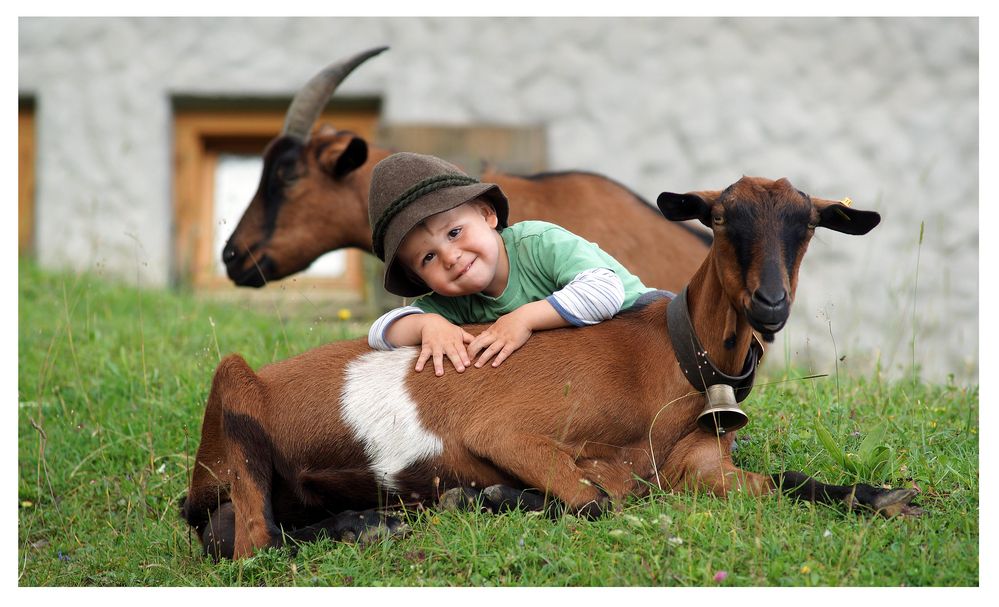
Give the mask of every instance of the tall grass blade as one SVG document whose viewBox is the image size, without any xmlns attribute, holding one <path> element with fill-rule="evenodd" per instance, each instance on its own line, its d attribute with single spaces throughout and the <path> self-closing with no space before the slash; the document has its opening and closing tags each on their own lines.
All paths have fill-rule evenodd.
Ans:
<svg viewBox="0 0 999 607">
<path fill-rule="evenodd" d="M 843 467 L 847 467 L 847 459 L 844 453 L 838 446 L 830 433 L 821 421 L 816 417 L 814 421 L 814 428 L 817 436 L 820 442 L 836 463 Z"/>
<path fill-rule="evenodd" d="M 887 422 L 883 422 L 870 431 L 862 442 L 858 450 L 858 456 L 866 467 L 872 463 L 877 447 L 882 446 L 887 427 Z"/>
</svg>

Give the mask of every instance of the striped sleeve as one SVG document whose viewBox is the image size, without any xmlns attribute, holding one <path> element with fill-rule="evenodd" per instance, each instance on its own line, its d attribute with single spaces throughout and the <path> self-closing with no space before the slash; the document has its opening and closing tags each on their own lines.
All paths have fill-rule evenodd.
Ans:
<svg viewBox="0 0 999 607">
<path fill-rule="evenodd" d="M 386 340 L 385 334 L 390 325 L 398 319 L 411 314 L 418 314 L 424 312 L 420 308 L 413 306 L 404 306 L 390 311 L 381 316 L 374 322 L 369 330 L 368 341 L 370 347 L 377 350 L 391 350 L 395 347 Z"/>
<path fill-rule="evenodd" d="M 605 268 L 595 268 L 580 272 L 565 287 L 545 298 L 565 320 L 575 326 L 582 326 L 595 324 L 613 317 L 622 307 L 625 297 L 623 282 L 612 270 Z"/>
</svg>

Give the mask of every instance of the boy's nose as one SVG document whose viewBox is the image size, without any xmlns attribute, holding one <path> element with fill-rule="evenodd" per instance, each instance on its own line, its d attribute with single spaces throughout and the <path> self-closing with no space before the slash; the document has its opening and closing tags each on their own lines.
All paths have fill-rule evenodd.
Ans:
<svg viewBox="0 0 999 607">
<path fill-rule="evenodd" d="M 462 253 L 461 250 L 456 247 L 448 247 L 443 250 L 441 254 L 446 266 L 450 268 L 452 266 L 460 259 Z"/>
</svg>

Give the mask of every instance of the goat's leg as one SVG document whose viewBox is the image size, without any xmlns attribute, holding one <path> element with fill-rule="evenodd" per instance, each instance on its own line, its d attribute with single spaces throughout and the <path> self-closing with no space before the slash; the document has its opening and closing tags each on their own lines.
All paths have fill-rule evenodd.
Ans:
<svg viewBox="0 0 999 607">
<path fill-rule="evenodd" d="M 900 516 L 917 516 L 922 514 L 923 510 L 910 502 L 919 493 L 913 489 L 888 489 L 876 487 L 866 484 L 858 484 L 845 486 L 824 484 L 802 473 L 793 471 L 786 471 L 772 475 L 772 482 L 784 493 L 796 499 L 829 504 L 845 504 L 849 510 L 857 508 L 870 510 L 887 517 Z"/>
<path fill-rule="evenodd" d="M 291 540 L 295 543 L 312 542 L 324 536 L 336 541 L 366 545 L 383 538 L 392 537 L 402 537 L 409 534 L 411 529 L 401 518 L 372 509 L 362 511 L 345 511 L 308 526 L 285 531 L 282 535 L 283 539 Z"/>
<path fill-rule="evenodd" d="M 438 506 L 444 510 L 459 511 L 472 511 L 483 510 L 487 512 L 504 512 L 516 509 L 527 511 L 539 511 L 544 510 L 546 503 L 543 495 L 535 489 L 520 489 L 504 485 L 496 484 L 481 490 L 469 487 L 455 487 L 444 492 L 438 501 Z"/>
<path fill-rule="evenodd" d="M 226 443 L 223 430 L 223 419 L 224 407 L 221 395 L 231 390 L 233 372 L 239 377 L 246 374 L 246 363 L 237 355 L 232 355 L 225 358 L 219 365 L 214 375 L 211 389 L 207 401 L 201 431 L 201 440 L 197 450 L 188 492 L 181 505 L 181 515 L 191 526 L 201 531 L 207 523 L 211 513 L 229 500 L 228 491 Z"/>
<path fill-rule="evenodd" d="M 766 495 L 774 491 L 775 486 L 770 477 L 740 469 L 733 464 L 731 457 L 732 436 L 718 437 L 699 432 L 688 436 L 680 440 L 672 452 L 678 456 L 671 458 L 661 471 L 661 475 L 673 487 L 679 486 L 694 490 L 705 490 L 723 498 L 733 491 L 744 491 L 754 495 Z"/>
<path fill-rule="evenodd" d="M 496 512 L 504 512 L 515 509 L 527 511 L 540 511 L 545 509 L 546 503 L 543 495 L 535 489 L 522 490 L 504 485 L 497 484 L 485 488 L 482 492 L 487 507 Z"/>
<path fill-rule="evenodd" d="M 273 545 L 283 545 L 285 541 L 290 540 L 292 551 L 296 551 L 298 544 L 317 540 L 322 537 L 327 537 L 335 541 L 353 542 L 368 544 L 385 537 L 403 537 L 411 531 L 408 525 L 400 518 L 373 510 L 359 511 L 345 511 L 314 524 L 281 532 Z M 227 501 L 212 513 L 201 537 L 204 554 L 216 561 L 234 558 L 234 550 L 236 519 L 234 505 Z"/>
<path fill-rule="evenodd" d="M 450 511 L 468 512 L 486 508 L 481 490 L 474 487 L 467 487 L 459 486 L 446 490 L 437 501 L 437 505 L 441 510 Z"/>
<path fill-rule="evenodd" d="M 863 484 L 845 486 L 824 484 L 799 472 L 788 471 L 768 476 L 742 470 L 732 463 L 728 443 L 732 439 L 707 436 L 691 435 L 690 440 L 683 440 L 679 444 L 685 454 L 677 468 L 663 470 L 667 476 L 679 477 L 681 484 L 693 489 L 704 489 L 722 497 L 733 491 L 746 491 L 754 495 L 765 495 L 780 491 L 796 499 L 829 504 L 844 504 L 850 509 L 858 508 L 871 510 L 885 516 L 918 515 L 923 512 L 920 508 L 910 503 L 918 492 L 911 489 L 885 489 Z"/>
<path fill-rule="evenodd" d="M 232 465 L 231 497 L 235 515 L 233 549 L 233 559 L 251 555 L 255 549 L 280 545 L 279 529 L 274 525 L 270 497 L 271 473 L 269 458 L 262 463 L 259 454 L 251 451 L 239 449 L 234 451 L 239 457 L 233 459 L 239 462 Z M 269 456 L 269 452 L 264 453 Z"/>
<path fill-rule="evenodd" d="M 249 556 L 255 549 L 280 545 L 279 531 L 274 522 L 271 501 L 271 493 L 273 469 L 272 458 L 272 444 L 260 423 L 248 414 L 227 412 L 224 417 L 224 427 L 230 455 L 228 472 L 230 484 L 230 495 L 235 514 L 233 549 L 233 559 Z"/>
<path fill-rule="evenodd" d="M 221 481 L 230 485 L 229 493 L 234 511 L 233 559 L 250 555 L 254 549 L 275 545 L 279 540 L 273 518 L 271 503 L 271 486 L 273 470 L 273 444 L 260 420 L 266 410 L 266 394 L 263 384 L 242 358 L 237 355 L 231 355 L 223 359 L 216 371 L 212 391 L 221 421 L 217 440 L 222 443 L 218 452 L 225 455 Z"/>
<path fill-rule="evenodd" d="M 497 432 L 471 450 L 477 455 L 489 460 L 496 466 L 513 475 L 526 485 L 554 495 L 572 511 L 589 516 L 596 516 L 609 506 L 608 494 L 593 483 L 576 464 L 573 457 L 548 438 L 536 435 L 522 434 L 512 434 Z"/>
</svg>

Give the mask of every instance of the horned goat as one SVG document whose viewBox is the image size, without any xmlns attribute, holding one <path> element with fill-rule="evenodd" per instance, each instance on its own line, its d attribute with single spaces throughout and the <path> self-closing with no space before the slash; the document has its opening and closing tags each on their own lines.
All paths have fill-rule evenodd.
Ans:
<svg viewBox="0 0 999 607">
<path fill-rule="evenodd" d="M 339 84 L 360 64 L 386 49 L 382 46 L 331 65 L 316 75 L 296 94 L 288 110 L 283 130 L 265 149 L 262 173 L 257 191 L 227 241 L 221 256 L 228 275 L 236 285 L 258 287 L 301 271 L 326 252 L 353 247 L 372 252 L 371 229 L 368 218 L 368 196 L 373 166 L 392 152 L 373 145 L 353 133 L 324 125 L 313 132 L 313 126 Z M 663 220 L 654 208 L 624 186 L 598 174 L 575 171 L 541 174 L 523 177 L 487 170 L 481 176 L 481 181 L 498 184 L 510 200 L 510 223 L 532 219 L 553 222 L 599 245 L 649 286 L 677 290 L 685 283 L 706 255 L 709 237 L 705 232 Z"/>
</svg>

